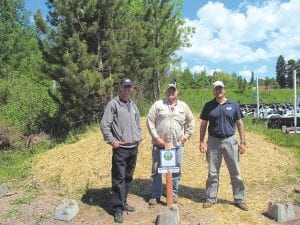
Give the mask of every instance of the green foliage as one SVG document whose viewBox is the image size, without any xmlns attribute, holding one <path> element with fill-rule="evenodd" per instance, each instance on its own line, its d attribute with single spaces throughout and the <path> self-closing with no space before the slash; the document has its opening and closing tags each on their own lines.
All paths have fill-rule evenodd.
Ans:
<svg viewBox="0 0 300 225">
<path fill-rule="evenodd" d="M 254 85 L 254 73 L 255 72 L 251 71 L 251 77 L 250 84 L 253 85 Z"/>
<path fill-rule="evenodd" d="M 300 194 L 295 194 L 294 201 L 295 199 L 295 203 L 299 205 L 300 203 Z"/>
<path fill-rule="evenodd" d="M 45 141 L 35 146 L 34 147 L 31 151 L 28 151 L 28 149 L 23 149 L 10 152 L 6 151 L 1 151 L 0 154 L 0 183 L 7 182 L 12 179 L 22 179 L 28 177 L 30 174 L 31 165 L 33 157 L 37 154 L 44 152 L 52 148 L 57 144 L 52 141 Z"/>
<path fill-rule="evenodd" d="M 287 72 L 286 70 L 287 75 L 286 84 L 289 88 L 293 88 L 293 82 L 294 84 L 293 77 L 293 71 L 296 70 L 297 66 L 296 61 L 292 59 L 291 59 L 289 60 L 288 61 L 286 66 Z"/>
<path fill-rule="evenodd" d="M 181 76 L 178 77 L 177 82 L 178 82 L 177 86 L 184 89 L 191 88 L 195 88 L 194 85 L 195 81 L 196 82 L 193 78 L 193 75 L 191 71 L 187 68 L 186 68 L 181 75 Z"/>
<path fill-rule="evenodd" d="M 36 73 L 38 69 L 41 62 L 41 55 L 38 49 L 36 36 L 34 31 L 28 24 L 28 15 L 24 9 L 24 2 L 20 0 L 4 0 L 0 2 L 0 48 L 1 55 L 0 53 L 0 78 L 17 77 L 21 77 L 26 76 L 29 71 L 33 71 Z"/>
<path fill-rule="evenodd" d="M 244 121 L 248 130 L 258 133 L 262 135 L 266 136 L 267 139 L 278 145 L 283 147 L 295 149 L 295 153 L 296 153 L 296 149 L 300 149 L 300 136 L 298 135 L 294 135 L 292 134 L 288 135 L 282 132 L 281 129 L 268 129 L 265 123 L 263 122 L 255 121 L 257 122 L 253 123 L 253 117 L 246 117 Z M 300 155 L 298 155 L 300 161 Z"/>
<path fill-rule="evenodd" d="M 300 172 L 300 138 L 299 134 L 286 134 L 281 131 L 281 129 L 268 129 L 265 123 L 256 121 L 257 122 L 253 123 L 253 118 L 251 117 L 247 117 L 244 119 L 245 125 L 247 130 L 257 133 L 265 137 L 271 142 L 282 147 L 286 148 L 287 151 L 292 151 L 298 163 L 297 168 L 298 172 Z M 296 201 L 298 201 L 297 198 Z"/>
<path fill-rule="evenodd" d="M 144 46 L 139 46 L 143 48 L 141 59 L 141 65 L 145 66 L 144 73 L 140 80 L 143 79 L 141 84 L 145 87 L 147 87 L 146 98 L 151 100 L 158 99 L 161 93 L 161 82 L 165 81 L 171 63 L 177 60 L 175 53 L 180 47 L 187 44 L 186 39 L 190 32 L 189 28 L 183 26 L 184 23 L 181 17 L 180 11 L 182 7 L 182 1 L 171 1 L 165 0 L 161 1 L 157 0 L 148 0 L 144 2 L 144 11 L 140 16 L 140 20 L 143 26 L 144 32 L 145 42 Z"/>
<path fill-rule="evenodd" d="M 48 94 L 48 87 L 50 84 L 47 85 L 34 82 L 30 77 L 24 77 L 23 79 L 17 78 L 3 79 L 0 87 L 0 94 L 3 104 L 0 108 L 0 112 L 3 120 L 17 128 L 24 133 L 39 132 L 43 126 L 44 120 L 48 117 L 54 114 L 56 109 L 55 105 L 52 100 Z"/>
<path fill-rule="evenodd" d="M 32 157 L 32 156 L 33 155 L 28 152 L 22 151 L 24 152 L 15 152 L 11 153 L 7 152 L 0 152 L 0 183 L 1 183 L 9 179 L 15 178 L 16 179 L 21 179 L 27 177 L 29 174 L 30 165 Z"/>
<path fill-rule="evenodd" d="M 277 60 L 276 67 L 276 79 L 281 88 L 284 88 L 286 86 L 286 82 L 285 75 L 286 70 L 284 57 L 281 55 L 280 55 Z"/>
<path fill-rule="evenodd" d="M 242 94 L 244 94 L 244 91 L 245 93 L 247 87 L 247 83 L 245 79 L 241 79 L 243 78 L 240 76 L 238 76 L 237 79 L 238 92 Z"/>
<path fill-rule="evenodd" d="M 212 89 L 200 89 L 196 90 L 194 89 L 179 89 L 179 98 L 187 102 L 191 109 L 195 113 L 199 113 L 203 106 L 206 101 L 213 99 L 213 94 Z M 287 89 L 269 89 L 267 90 L 260 90 L 260 102 L 265 104 L 282 103 L 288 103 L 286 102 L 293 103 L 293 90 Z M 240 104 L 256 104 L 256 89 L 248 89 L 242 94 L 235 90 L 236 89 L 226 88 L 226 96 L 234 100 Z"/>
<path fill-rule="evenodd" d="M 26 195 L 25 193 L 25 195 L 15 199 L 11 201 L 11 204 L 14 205 L 30 204 L 30 203 L 32 200 L 33 199 L 41 193 L 41 189 L 39 185 L 35 183 L 30 183 L 25 186 L 24 187 Z"/>
<path fill-rule="evenodd" d="M 58 132 L 58 129 L 67 130 L 80 124 L 87 123 L 102 112 L 103 106 L 106 102 L 115 92 L 114 87 L 120 76 L 123 76 L 123 68 L 122 61 L 125 55 L 125 46 L 126 36 L 128 32 L 126 28 L 126 5 L 124 1 L 71 1 L 66 2 L 61 0 L 55 1 L 48 0 L 50 12 L 50 26 L 47 26 L 38 13 L 35 15 L 36 23 L 39 29 L 41 49 L 47 62 L 44 67 L 51 79 L 55 81 L 57 88 L 51 92 L 51 96 L 58 105 L 58 111 L 54 118 L 56 123 L 52 124 Z"/>
<path fill-rule="evenodd" d="M 71 0 L 66 1 L 62 0 L 53 1 L 49 0 L 47 2 L 50 10 L 48 24 L 44 21 L 39 12 L 34 15 L 40 38 L 40 45 L 46 63 L 43 68 L 56 84 L 56 89 L 51 91 L 51 96 L 58 106 L 58 111 L 54 117 L 57 124 L 50 125 L 66 131 L 80 124 L 89 122 L 96 116 L 101 115 L 105 104 L 113 95 L 117 94 L 119 78 L 125 76 L 132 78 L 135 83 L 138 100 L 153 99 L 158 98 L 160 93 L 160 86 L 166 77 L 169 66 L 175 58 L 175 51 L 186 42 L 188 29 L 184 28 L 180 13 L 182 1 L 153 0 L 145 1 L 113 1 L 103 0 L 99 1 Z"/>
<path fill-rule="evenodd" d="M 41 71 L 41 65 L 43 64 L 41 52 L 39 51 L 36 33 L 29 25 L 28 15 L 24 8 L 24 2 L 21 0 L 5 0 L 0 2 L 0 40 L 1 44 L 0 49 L 0 59 L 1 63 L 0 68 L 0 105 L 1 121 L 17 128 L 24 133 L 29 133 L 38 131 L 42 128 L 42 124 L 47 117 L 53 113 L 55 106 L 51 98 L 49 97 L 48 90 L 50 86 L 50 82 Z"/>
<path fill-rule="evenodd" d="M 179 93 L 178 97 L 181 101 L 182 100 L 187 103 L 193 112 L 199 114 L 204 105 L 207 101 L 211 100 L 213 96 L 212 94 L 212 90 L 210 89 L 205 89 L 195 90 L 189 89 L 185 90 L 179 89 L 178 92 Z"/>
<path fill-rule="evenodd" d="M 11 209 L 4 214 L 3 213 L 3 218 L 5 219 L 9 219 L 14 217 L 21 216 L 21 212 L 15 208 L 13 208 Z"/>
<path fill-rule="evenodd" d="M 144 101 L 142 100 L 138 100 L 135 102 L 140 112 L 141 116 L 147 116 L 148 113 L 151 106 L 152 106 L 153 102 L 151 101 L 146 101 L 148 100 Z"/>
</svg>

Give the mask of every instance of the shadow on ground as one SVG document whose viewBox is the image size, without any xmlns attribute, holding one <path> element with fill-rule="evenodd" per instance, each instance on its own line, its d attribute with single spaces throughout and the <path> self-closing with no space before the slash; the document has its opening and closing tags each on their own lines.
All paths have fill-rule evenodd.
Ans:
<svg viewBox="0 0 300 225">
<path fill-rule="evenodd" d="M 111 215 L 113 214 L 111 206 L 111 187 L 106 187 L 101 189 L 88 189 L 82 197 L 81 200 L 83 203 L 94 206 L 98 206 L 104 209 L 107 213 Z M 143 198 L 145 202 L 149 201 L 151 189 L 151 179 L 135 179 L 132 184 L 130 194 L 136 195 Z M 204 202 L 205 198 L 205 190 L 200 188 L 194 188 L 183 185 L 180 185 L 179 193 L 178 196 L 189 199 L 194 202 L 199 203 Z M 223 204 L 233 204 L 233 202 L 226 200 L 222 199 L 218 199 L 218 203 Z M 165 186 L 164 184 L 163 190 L 165 190 Z"/>
<path fill-rule="evenodd" d="M 88 189 L 83 195 L 81 199 L 82 202 L 89 205 L 94 206 L 98 206 L 104 209 L 108 214 L 112 215 L 113 213 L 111 207 L 111 188 L 105 187 L 106 188 L 98 189 Z"/>
</svg>

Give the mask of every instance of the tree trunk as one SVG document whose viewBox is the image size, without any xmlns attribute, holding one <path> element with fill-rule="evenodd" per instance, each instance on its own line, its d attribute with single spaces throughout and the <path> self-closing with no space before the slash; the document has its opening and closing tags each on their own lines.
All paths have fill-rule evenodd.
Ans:
<svg viewBox="0 0 300 225">
<path fill-rule="evenodd" d="M 157 101 L 160 97 L 160 72 L 158 71 L 156 71 L 155 78 L 156 76 L 156 80 L 153 82 L 155 82 L 154 87 L 155 87 L 154 90 L 154 96 Z"/>
</svg>

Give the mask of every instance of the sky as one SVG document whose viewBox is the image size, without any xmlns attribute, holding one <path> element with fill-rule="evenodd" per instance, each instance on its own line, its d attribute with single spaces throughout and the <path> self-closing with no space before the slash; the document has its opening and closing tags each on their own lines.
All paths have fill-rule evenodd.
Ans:
<svg viewBox="0 0 300 225">
<path fill-rule="evenodd" d="M 252 70 L 257 78 L 271 78 L 276 76 L 276 61 L 281 54 L 287 62 L 289 59 L 300 60 L 300 0 L 213 0 L 209 1 L 199 0 L 183 0 L 183 9 L 182 14 L 187 26 L 195 27 L 195 32 L 190 40 L 191 48 L 181 48 L 176 54 L 182 57 L 181 64 L 181 69 L 183 70 L 188 67 L 192 72 L 200 72 L 204 70 L 210 75 L 215 71 L 223 71 L 229 73 L 234 73 L 250 80 Z M 41 9 L 43 15 L 47 16 L 46 0 L 25 0 L 25 7 L 33 14 L 37 9 Z"/>
</svg>

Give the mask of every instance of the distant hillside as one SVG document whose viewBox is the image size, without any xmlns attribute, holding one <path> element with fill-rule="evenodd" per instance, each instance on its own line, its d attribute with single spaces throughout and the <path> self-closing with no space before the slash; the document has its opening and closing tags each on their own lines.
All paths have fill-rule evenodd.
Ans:
<svg viewBox="0 0 300 225">
<path fill-rule="evenodd" d="M 179 90 L 179 99 L 180 99 L 186 102 L 194 113 L 199 113 L 201 110 L 205 102 L 213 98 L 213 94 L 211 89 L 202 89 L 198 90 L 194 89 L 187 89 L 185 90 Z M 287 103 L 285 102 L 293 103 L 293 90 L 289 89 L 270 89 L 268 90 L 260 90 L 259 94 L 261 103 Z M 226 95 L 241 104 L 247 104 L 256 103 L 256 90 L 248 90 L 243 94 L 236 91 L 229 88 L 226 91 Z M 300 95 L 300 93 L 297 94 Z"/>
</svg>

